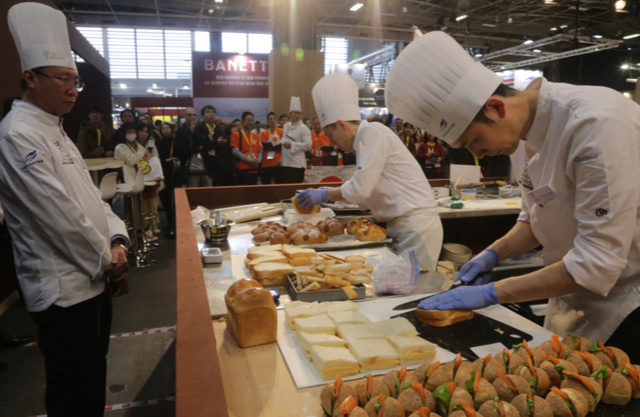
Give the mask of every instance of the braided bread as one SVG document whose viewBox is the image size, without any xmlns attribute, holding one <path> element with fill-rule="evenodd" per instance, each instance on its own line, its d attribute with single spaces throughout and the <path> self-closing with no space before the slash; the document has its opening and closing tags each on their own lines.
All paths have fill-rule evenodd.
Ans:
<svg viewBox="0 0 640 417">
<path fill-rule="evenodd" d="M 357 231 L 356 236 L 359 241 L 381 241 L 387 239 L 387 230 L 379 226 L 373 224 L 371 225 L 362 227 Z"/>
<path fill-rule="evenodd" d="M 340 235 L 344 233 L 345 227 L 343 223 L 336 219 L 331 218 L 327 218 L 319 222 L 318 222 L 316 226 L 323 234 L 327 236 L 331 236 Z"/>
<path fill-rule="evenodd" d="M 319 244 L 325 243 L 328 239 L 328 237 L 321 233 L 319 229 L 315 228 L 308 230 L 299 229 L 295 233 L 291 235 L 291 242 L 296 245 L 300 245 Z"/>
<path fill-rule="evenodd" d="M 363 217 L 359 217 L 354 221 L 350 222 L 347 226 L 347 233 L 350 234 L 356 234 L 359 229 L 364 226 L 369 226 L 374 224 L 369 220 Z"/>
</svg>

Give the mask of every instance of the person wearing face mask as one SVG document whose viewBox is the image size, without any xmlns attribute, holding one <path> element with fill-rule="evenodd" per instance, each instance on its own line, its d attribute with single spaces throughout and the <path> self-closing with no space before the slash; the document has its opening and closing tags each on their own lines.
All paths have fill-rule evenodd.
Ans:
<svg viewBox="0 0 640 417">
<path fill-rule="evenodd" d="M 254 115 L 250 112 L 244 112 L 241 117 L 242 125 L 241 129 L 232 134 L 231 141 L 232 152 L 234 156 L 238 161 L 236 166 L 238 170 L 238 181 L 239 185 L 256 185 L 260 166 L 263 156 L 263 148 L 258 135 L 252 131 L 254 124 Z"/>
<path fill-rule="evenodd" d="M 146 235 L 147 241 L 154 241 L 158 239 L 154 234 L 161 233 L 158 227 L 159 223 L 158 208 L 158 196 L 157 191 L 161 184 L 158 180 L 155 185 L 145 185 L 143 192 L 143 205 L 144 213 L 148 215 L 156 215 L 152 218 L 145 221 Z M 150 134 L 149 127 L 146 123 L 137 126 L 137 141 L 139 145 L 147 150 L 147 154 L 152 158 L 158 158 L 159 154 L 154 139 Z"/>
<path fill-rule="evenodd" d="M 12 241 L 16 272 L 26 307 L 38 327 L 38 348 L 43 355 L 46 380 L 44 399 L 47 415 L 51 417 L 68 416 L 104 416 L 107 373 L 107 356 L 111 331 L 112 297 L 128 293 L 128 247 L 130 243 L 125 223 L 115 215 L 93 183 L 86 165 L 78 149 L 64 131 L 61 117 L 72 110 L 84 85 L 79 76 L 69 42 L 67 19 L 61 12 L 40 3 L 22 2 L 12 6 L 7 13 L 8 26 L 20 57 L 23 94 L 22 99 L 13 102 L 11 110 L 0 123 L 0 200 Z M 7 51 L 13 47 L 5 37 L 3 47 Z"/>
<path fill-rule="evenodd" d="M 434 271 L 442 245 L 443 237 L 442 223 L 437 212 L 437 205 L 429 183 L 416 160 L 393 132 L 384 125 L 376 122 L 370 123 L 361 120 L 358 104 L 358 86 L 348 75 L 336 73 L 324 77 L 313 87 L 312 95 L 324 132 L 330 140 L 342 150 L 348 152 L 356 151 L 357 167 L 352 177 L 339 188 L 306 189 L 296 197 L 302 206 L 307 207 L 325 202 L 345 201 L 364 205 L 371 210 L 377 221 L 387 223 L 388 235 L 398 241 L 393 248 L 401 254 L 414 250 L 422 269 Z"/>
<path fill-rule="evenodd" d="M 306 163 L 305 153 L 311 149 L 312 145 L 310 130 L 302 123 L 301 116 L 301 105 L 299 97 L 291 97 L 290 110 L 291 122 L 284 125 L 283 131 L 281 168 L 279 174 L 278 184 L 295 183 L 300 183 L 304 182 L 304 175 L 307 164 Z"/>
<path fill-rule="evenodd" d="M 544 327 L 559 335 L 575 334 L 622 349 L 637 363 L 640 359 L 640 190 L 640 106 L 609 88 L 552 83 L 543 78 L 534 79 L 523 92 L 503 85 L 501 77 L 477 62 L 450 35 L 435 31 L 420 37 L 409 44 L 395 61 L 386 82 L 386 102 L 390 111 L 413 122 L 457 148 L 468 148 L 479 160 L 486 156 L 513 155 L 522 194 L 522 209 L 516 225 L 504 236 L 463 266 L 457 278 L 462 283 L 474 282 L 420 302 L 422 309 L 480 309 L 494 304 L 549 299 Z M 491 272 L 498 262 L 532 250 L 543 245 L 545 267 L 529 274 L 491 282 Z M 416 62 L 429 60 L 429 71 L 421 70 Z M 518 147 L 523 147 L 525 157 L 516 158 Z M 448 80 L 446 87 L 441 84 L 442 76 Z"/>
<path fill-rule="evenodd" d="M 122 161 L 127 165 L 132 167 L 137 165 L 140 160 L 144 160 L 145 156 L 149 157 L 147 150 L 143 146 L 139 146 L 137 139 L 137 126 L 133 123 L 122 125 L 122 129 L 125 135 L 125 142 L 117 145 L 115 149 L 115 158 Z"/>
</svg>

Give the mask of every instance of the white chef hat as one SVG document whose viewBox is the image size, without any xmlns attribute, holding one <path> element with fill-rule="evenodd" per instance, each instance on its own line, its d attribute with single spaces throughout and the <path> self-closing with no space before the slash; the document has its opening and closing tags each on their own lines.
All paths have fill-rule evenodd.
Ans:
<svg viewBox="0 0 640 417">
<path fill-rule="evenodd" d="M 385 99 L 390 112 L 450 144 L 456 141 L 502 82 L 502 78 L 475 60 L 451 37 L 443 32 L 435 31 L 426 34 L 413 41 L 406 47 L 395 61 L 387 77 L 385 88 Z"/>
<path fill-rule="evenodd" d="M 8 13 L 8 24 L 20 56 L 22 71 L 47 66 L 55 66 L 64 67 L 76 70 L 76 66 L 72 56 L 69 39 L 66 18 L 61 12 L 43 4 L 30 2 L 16 4 L 11 7 Z"/>
<path fill-rule="evenodd" d="M 354 80 L 350 77 L 341 73 L 333 73 L 320 79 L 315 85 L 312 91 L 312 95 L 321 126 L 324 127 L 335 123 L 339 120 L 348 121 L 359 121 L 361 118 L 358 103 L 358 87 Z"/>
<path fill-rule="evenodd" d="M 300 98 L 298 97 L 293 96 L 291 97 L 290 106 L 290 112 L 295 111 L 301 111 L 301 105 Z"/>
</svg>

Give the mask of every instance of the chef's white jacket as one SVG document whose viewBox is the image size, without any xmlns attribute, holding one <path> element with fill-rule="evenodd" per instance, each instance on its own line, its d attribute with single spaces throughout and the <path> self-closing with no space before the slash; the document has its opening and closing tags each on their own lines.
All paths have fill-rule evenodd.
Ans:
<svg viewBox="0 0 640 417">
<path fill-rule="evenodd" d="M 640 305 L 640 156 L 640 106 L 615 91 L 605 88 L 551 83 L 542 78 L 536 116 L 524 142 L 526 160 L 519 181 L 523 196 L 523 208 L 518 220 L 530 223 L 534 235 L 544 247 L 545 264 L 550 265 L 563 259 L 569 273 L 585 290 L 550 300 L 544 327 L 562 335 L 572 332 L 592 340 L 607 340 L 626 316 Z M 544 197 L 536 201 L 535 194 L 547 194 L 550 199 Z"/>
<path fill-rule="evenodd" d="M 376 122 L 370 123 L 362 121 L 357 131 L 353 146 L 357 157 L 357 165 L 356 170 L 352 178 L 341 186 L 341 194 L 349 202 L 362 204 L 370 209 L 378 221 L 385 222 L 404 216 L 417 209 L 437 208 L 437 204 L 429 183 L 417 161 L 393 132 L 384 125 Z"/>
<path fill-rule="evenodd" d="M 285 167 L 302 168 L 306 168 L 307 164 L 306 161 L 305 152 L 310 150 L 312 147 L 312 141 L 310 131 L 300 120 L 297 124 L 286 123 L 283 128 L 282 142 L 290 142 L 291 146 L 290 149 L 286 149 L 283 145 L 282 150 L 281 166 Z"/>
<path fill-rule="evenodd" d="M 111 268 L 111 239 L 121 238 L 129 245 L 125 225 L 101 199 L 100 192 L 93 184 L 85 164 L 76 147 L 63 131 L 62 120 L 31 104 L 21 101 L 14 101 L 11 112 L 0 122 L 0 201 L 4 209 L 6 222 L 12 237 L 17 274 L 25 299 L 27 309 L 32 312 L 43 311 L 53 304 L 63 307 L 71 306 L 101 294 L 105 289 L 104 272 Z"/>
</svg>

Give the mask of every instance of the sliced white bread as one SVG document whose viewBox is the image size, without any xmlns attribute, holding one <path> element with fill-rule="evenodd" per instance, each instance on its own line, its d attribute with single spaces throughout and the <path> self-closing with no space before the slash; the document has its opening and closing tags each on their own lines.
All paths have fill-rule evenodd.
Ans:
<svg viewBox="0 0 640 417">
<path fill-rule="evenodd" d="M 346 347 L 346 342 L 338 337 L 334 335 L 327 334 L 321 333 L 311 333 L 299 332 L 298 337 L 300 342 L 300 346 L 303 351 L 306 355 L 309 360 L 311 360 L 310 354 L 310 350 L 312 346 L 316 346 L 341 347 Z"/>
<path fill-rule="evenodd" d="M 251 260 L 255 259 L 259 257 L 268 256 L 281 256 L 284 254 L 281 252 L 270 250 L 255 250 L 257 251 L 249 252 L 247 254 L 247 259 Z"/>
<path fill-rule="evenodd" d="M 312 317 L 326 312 L 326 308 L 323 304 L 313 303 L 303 303 L 302 305 L 298 305 L 290 307 L 287 311 L 285 306 L 285 317 L 291 328 L 295 331 L 295 325 L 294 320 L 298 318 L 303 318 Z"/>
<path fill-rule="evenodd" d="M 262 281 L 269 282 L 267 285 L 283 285 L 286 281 L 286 275 L 295 273 L 295 269 L 286 263 L 267 262 L 258 264 L 251 271 L 253 278 L 261 282 L 262 285 L 265 285 Z"/>
<path fill-rule="evenodd" d="M 392 335 L 388 338 L 389 342 L 400 356 L 400 361 L 401 365 L 406 366 L 429 364 L 433 363 L 436 353 L 436 345 L 425 340 L 419 337 L 409 337 Z"/>
<path fill-rule="evenodd" d="M 406 318 L 399 317 L 391 319 L 375 322 L 375 324 L 380 331 L 384 333 L 388 337 L 394 335 L 405 336 L 410 337 L 417 336 L 418 332 L 410 321 L 409 322 Z"/>
<path fill-rule="evenodd" d="M 334 321 L 336 325 L 347 324 L 368 324 L 372 322 L 366 317 L 358 311 L 331 311 L 333 312 L 328 312 L 328 316 Z"/>
<path fill-rule="evenodd" d="M 334 302 L 327 308 L 327 312 L 342 311 L 358 311 L 359 309 L 358 305 L 355 303 L 351 301 L 343 301 L 339 302 Z"/>
<path fill-rule="evenodd" d="M 279 254 L 281 255 L 262 256 L 246 262 L 247 267 L 251 270 L 257 265 L 263 263 L 269 262 L 280 263 L 288 264 L 288 259 L 283 254 Z"/>
<path fill-rule="evenodd" d="M 343 377 L 358 374 L 360 370 L 356 359 L 348 349 L 344 348 L 321 346 L 315 345 L 310 348 L 310 354 L 312 361 L 324 381 L 333 379 L 337 374 Z"/>
<path fill-rule="evenodd" d="M 445 327 L 459 322 L 473 319 L 475 313 L 471 310 L 428 310 L 416 309 L 420 321 L 425 324 L 437 327 Z"/>
<path fill-rule="evenodd" d="M 282 251 L 282 244 L 276 244 L 272 245 L 266 245 L 256 246 L 248 248 L 248 252 L 261 251 L 259 250 L 278 251 Z"/>
<path fill-rule="evenodd" d="M 336 326 L 332 320 L 325 314 L 320 314 L 312 317 L 302 318 L 296 318 L 294 321 L 296 331 L 300 332 L 309 333 L 323 333 L 328 334 L 335 335 Z"/>
<path fill-rule="evenodd" d="M 312 249 L 301 248 L 285 244 L 281 246 L 283 252 L 289 259 L 304 258 L 312 258 L 317 257 L 316 250 Z"/>
<path fill-rule="evenodd" d="M 342 324 L 337 326 L 337 335 L 349 343 L 351 340 L 366 339 L 385 339 L 386 335 L 379 330 L 374 323 L 370 324 Z"/>
<path fill-rule="evenodd" d="M 360 340 L 353 340 L 349 345 L 349 349 L 360 365 L 362 371 L 367 371 L 373 369 L 383 369 L 399 365 L 399 355 L 394 347 L 386 339 L 362 339 Z"/>
</svg>

